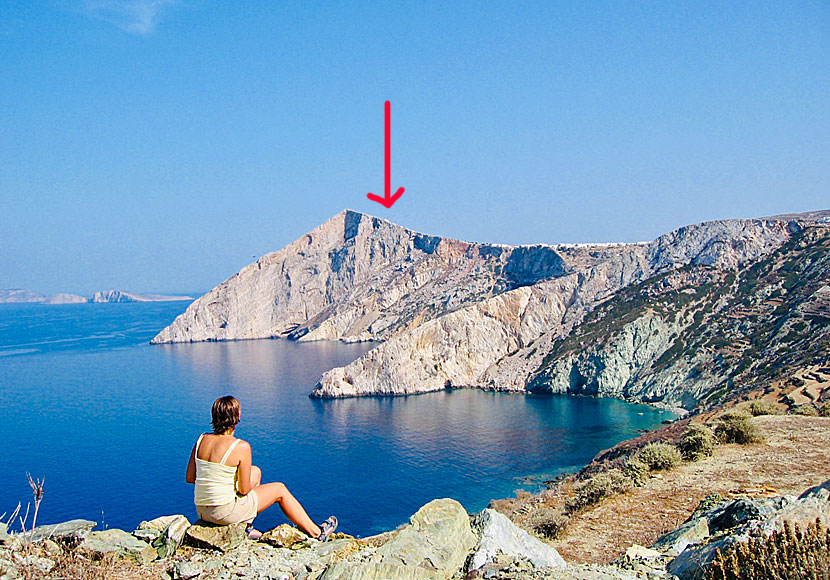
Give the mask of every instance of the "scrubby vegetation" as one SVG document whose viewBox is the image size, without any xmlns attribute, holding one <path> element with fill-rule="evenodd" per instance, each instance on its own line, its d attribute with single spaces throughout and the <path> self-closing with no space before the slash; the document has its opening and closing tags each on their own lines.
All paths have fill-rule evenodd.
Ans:
<svg viewBox="0 0 830 580">
<path fill-rule="evenodd" d="M 801 405 L 795 406 L 791 411 L 793 414 L 807 416 L 820 416 L 819 410 L 814 404 L 810 403 L 806 403 Z"/>
<path fill-rule="evenodd" d="M 646 445 L 637 452 L 636 458 L 648 466 L 649 471 L 669 470 L 681 463 L 682 459 L 681 453 L 674 445 L 663 442 L 654 442 Z"/>
<path fill-rule="evenodd" d="M 823 529 L 818 520 L 802 531 L 786 522 L 784 531 L 773 533 L 770 537 L 753 539 L 746 543 L 738 543 L 724 553 L 718 552 L 715 559 L 708 569 L 705 576 L 706 580 L 799 580 L 808 578 L 812 580 L 830 580 L 830 530 Z"/>
<path fill-rule="evenodd" d="M 678 445 L 678 447 L 684 459 L 688 461 L 695 461 L 713 455 L 717 440 L 714 432 L 710 427 L 700 424 L 691 424 L 684 433 Z"/>
<path fill-rule="evenodd" d="M 559 509 L 548 507 L 541 507 L 534 512 L 529 521 L 529 527 L 535 532 L 543 537 L 551 539 L 555 539 L 565 527 L 568 521 L 568 517 Z"/>
<path fill-rule="evenodd" d="M 630 479 L 634 485 L 639 486 L 643 485 L 648 478 L 650 470 L 649 465 L 639 459 L 636 457 L 630 457 L 623 466 L 623 474 Z"/>
<path fill-rule="evenodd" d="M 773 415 L 777 415 L 781 414 L 780 408 L 775 404 L 768 401 L 760 400 L 755 400 L 750 403 L 749 407 L 749 411 L 752 416 Z"/>
<path fill-rule="evenodd" d="M 633 486 L 632 480 L 625 475 L 622 470 L 614 468 L 599 473 L 579 483 L 574 486 L 574 495 L 566 504 L 566 510 L 571 513 L 595 504 L 608 497 L 630 490 Z"/>
<path fill-rule="evenodd" d="M 722 443 L 750 444 L 759 442 L 763 439 L 757 428 L 752 422 L 749 416 L 739 412 L 732 411 L 723 414 L 718 418 L 714 432 L 718 440 Z"/>
</svg>

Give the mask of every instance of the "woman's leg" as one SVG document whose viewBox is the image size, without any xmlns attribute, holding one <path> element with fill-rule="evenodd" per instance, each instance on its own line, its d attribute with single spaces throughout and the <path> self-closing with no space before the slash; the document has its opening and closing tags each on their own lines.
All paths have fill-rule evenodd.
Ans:
<svg viewBox="0 0 830 580">
<path fill-rule="evenodd" d="M 258 512 L 261 512 L 275 503 L 279 503 L 281 509 L 289 520 L 300 528 L 310 536 L 315 538 L 320 535 L 321 531 L 319 527 L 311 520 L 298 500 L 291 494 L 283 483 L 276 482 L 260 485 L 252 490 L 257 494 L 258 502 Z"/>
</svg>

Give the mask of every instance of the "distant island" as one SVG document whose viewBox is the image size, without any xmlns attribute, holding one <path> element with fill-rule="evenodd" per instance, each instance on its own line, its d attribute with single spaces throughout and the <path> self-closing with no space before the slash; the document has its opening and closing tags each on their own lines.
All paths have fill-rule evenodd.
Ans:
<svg viewBox="0 0 830 580">
<path fill-rule="evenodd" d="M 23 289 L 0 289 L 0 304 L 15 303 L 69 304 L 84 303 L 116 303 L 139 302 L 186 301 L 193 300 L 193 297 L 187 296 L 151 294 L 146 294 L 116 290 L 99 291 L 89 298 L 75 294 L 65 293 L 59 293 L 48 295 Z"/>
</svg>

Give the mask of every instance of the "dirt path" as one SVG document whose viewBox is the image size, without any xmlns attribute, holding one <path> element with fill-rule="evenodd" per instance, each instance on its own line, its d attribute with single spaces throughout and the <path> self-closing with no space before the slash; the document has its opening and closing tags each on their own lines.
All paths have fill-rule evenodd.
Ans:
<svg viewBox="0 0 830 580">
<path fill-rule="evenodd" d="M 774 487 L 780 494 L 798 494 L 808 487 L 830 480 L 830 418 L 791 416 L 758 416 L 754 420 L 766 438 L 765 443 L 750 446 L 728 445 L 718 447 L 714 456 L 695 463 L 686 463 L 661 478 L 652 478 L 642 487 L 607 500 L 593 509 L 572 518 L 561 537 L 552 543 L 568 562 L 606 563 L 622 555 L 627 547 L 633 544 L 648 546 L 662 534 L 680 525 L 694 510 L 701 499 L 711 492 L 727 493 L 740 488 Z"/>
</svg>

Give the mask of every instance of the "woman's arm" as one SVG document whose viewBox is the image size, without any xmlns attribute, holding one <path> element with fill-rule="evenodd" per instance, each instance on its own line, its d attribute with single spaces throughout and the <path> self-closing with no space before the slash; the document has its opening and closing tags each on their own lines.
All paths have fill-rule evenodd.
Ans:
<svg viewBox="0 0 830 580">
<path fill-rule="evenodd" d="M 195 460 L 196 446 L 195 443 L 191 453 L 186 472 L 186 482 L 191 484 L 195 483 L 196 479 L 196 467 Z"/>
<path fill-rule="evenodd" d="M 238 471 L 237 488 L 240 494 L 245 495 L 251 491 L 253 487 L 251 480 L 252 452 L 250 445 L 242 439 L 237 446 L 235 451 L 240 454 L 240 459 L 237 467 Z"/>
</svg>

